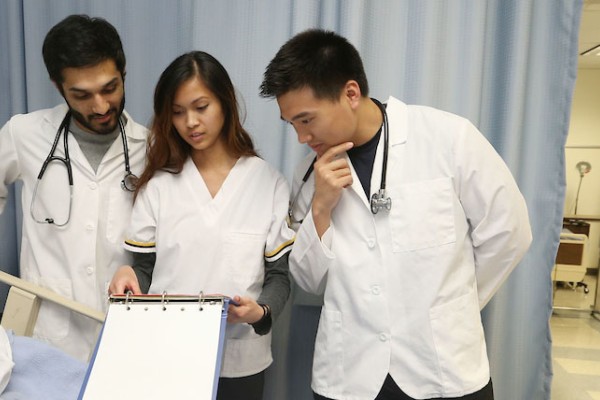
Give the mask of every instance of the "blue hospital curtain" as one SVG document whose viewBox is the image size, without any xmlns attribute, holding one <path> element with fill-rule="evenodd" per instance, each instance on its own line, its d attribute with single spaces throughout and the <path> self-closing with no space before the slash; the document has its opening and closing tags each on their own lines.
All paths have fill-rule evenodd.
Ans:
<svg viewBox="0 0 600 400">
<path fill-rule="evenodd" d="M 236 85 L 245 113 L 245 125 L 254 137 L 260 154 L 289 177 L 307 149 L 297 143 L 295 134 L 280 121 L 276 102 L 259 98 L 258 89 L 264 69 L 279 47 L 294 34 L 310 27 L 329 28 L 347 37 L 362 54 L 373 96 L 384 100 L 390 94 L 408 103 L 429 105 L 465 116 L 478 126 L 508 164 L 527 200 L 534 237 L 530 251 L 483 313 L 495 391 L 497 400 L 549 400 L 552 374 L 549 319 L 552 307 L 550 274 L 558 244 L 565 187 L 564 153 L 577 60 L 577 45 L 581 0 L 371 0 L 171 0 L 78 0 L 7 0 L 0 2 L 0 118 L 1 125 L 13 114 L 51 106 L 61 100 L 48 78 L 40 55 L 44 35 L 50 27 L 70 13 L 86 13 L 107 18 L 120 31 L 127 56 L 127 109 L 141 124 L 150 122 L 153 89 L 160 73 L 175 56 L 195 48 L 210 52 L 224 64 Z M 284 316 L 277 322 L 274 334 L 275 363 L 269 374 L 265 400 L 310 399 L 310 361 L 319 307 L 295 294 Z M 17 271 L 20 206 L 13 198 L 0 218 L 0 265 L 4 270 Z"/>
</svg>

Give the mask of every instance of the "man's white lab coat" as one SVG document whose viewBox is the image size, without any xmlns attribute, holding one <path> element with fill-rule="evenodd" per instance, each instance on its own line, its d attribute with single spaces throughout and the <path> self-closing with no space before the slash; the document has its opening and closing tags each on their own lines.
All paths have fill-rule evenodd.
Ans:
<svg viewBox="0 0 600 400">
<path fill-rule="evenodd" d="M 298 232 L 290 258 L 290 269 L 299 287 L 314 293 L 325 292 L 315 347 L 312 387 L 317 394 L 336 399 L 374 399 L 389 372 L 404 393 L 416 398 L 457 397 L 477 391 L 488 383 L 490 375 L 480 311 L 506 279 L 530 245 L 531 234 L 526 205 L 509 170 L 489 143 L 469 121 L 455 115 L 426 107 L 409 106 L 391 97 L 387 103 L 390 137 L 387 177 L 387 191 L 392 200 L 392 209 L 374 215 L 354 169 L 352 186 L 345 189 L 332 215 L 331 226 L 320 241 L 317 235 L 311 213 L 307 214 Z M 309 208 L 315 183 L 312 175 L 300 194 L 295 216 L 300 219 Z M 371 180 L 371 193 L 376 193 L 380 186 L 384 138 L 379 142 Z M 296 173 L 294 194 L 314 155 L 310 155 Z"/>
</svg>

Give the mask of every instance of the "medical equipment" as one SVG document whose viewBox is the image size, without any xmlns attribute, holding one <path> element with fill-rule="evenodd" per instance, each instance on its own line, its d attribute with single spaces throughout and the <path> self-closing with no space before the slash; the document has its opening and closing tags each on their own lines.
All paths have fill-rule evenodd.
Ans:
<svg viewBox="0 0 600 400">
<path fill-rule="evenodd" d="M 382 166 L 382 171 L 380 187 L 377 193 L 373 194 L 370 201 L 372 214 L 377 214 L 382 209 L 391 210 L 392 204 L 391 198 L 386 195 L 386 180 L 388 159 L 389 141 L 389 129 L 387 113 L 385 108 L 377 99 L 372 99 L 381 110 L 383 118 L 383 124 L 384 146 Z"/>
<path fill-rule="evenodd" d="M 63 350 L 53 346 L 43 340 L 32 337 L 37 322 L 38 312 L 42 302 L 51 304 L 62 312 L 72 312 L 89 318 L 100 329 L 105 318 L 105 313 L 61 295 L 49 289 L 6 273 L 0 265 L 0 282 L 8 284 L 9 290 L 0 324 L 8 333 L 11 353 L 15 363 L 6 390 L 0 393 L 0 398 L 31 399 L 42 399 L 54 400 L 70 398 L 75 399 L 86 376 L 87 364 L 74 358 Z M 63 329 L 60 324 L 54 327 L 59 331 Z"/>
<path fill-rule="evenodd" d="M 389 129 L 387 113 L 383 104 L 372 97 L 372 101 L 377 105 L 381 112 L 383 117 L 383 122 L 382 126 L 384 141 L 381 181 L 379 190 L 371 196 L 370 203 L 371 211 L 374 215 L 383 209 L 390 211 L 392 206 L 392 200 L 386 193 L 386 183 L 389 143 Z M 298 190 L 289 204 L 288 211 L 288 221 L 290 224 L 301 223 L 303 219 L 298 220 L 294 218 L 294 208 L 298 198 L 304 185 L 313 171 L 316 160 L 316 157 L 315 157 L 305 174 Z"/>
<path fill-rule="evenodd" d="M 294 207 L 296 203 L 304 185 L 310 176 L 314 168 L 314 164 L 318 158 L 315 157 L 311 163 L 304 176 L 296 194 L 290 202 L 288 208 L 288 225 L 290 225 L 303 222 L 303 219 L 298 220 L 294 218 L 293 211 L 294 211 Z"/>
<path fill-rule="evenodd" d="M 566 282 L 574 289 L 581 285 L 584 289 L 584 293 L 588 293 L 589 289 L 584 281 L 587 271 L 587 249 L 589 245 L 589 239 L 587 235 L 567 232 L 561 232 L 560 236 L 560 240 L 554 267 L 552 273 L 552 281 Z"/>
<path fill-rule="evenodd" d="M 39 172 L 32 196 L 32 201 L 30 207 L 30 213 L 33 219 L 38 223 L 44 223 L 53 224 L 60 227 L 65 226 L 70 220 L 73 196 L 73 176 L 68 146 L 68 130 L 70 122 L 71 112 L 69 111 L 65 116 L 58 129 L 52 146 L 50 152 L 46 158 Z M 48 166 L 53 161 L 61 162 L 65 165 L 67 172 L 69 188 L 69 205 L 67 217 L 65 223 L 57 223 L 54 218 L 48 217 L 41 220 L 36 218 L 34 211 L 37 195 L 38 186 L 45 173 Z M 129 152 L 123 123 L 120 117 L 118 123 L 124 151 L 125 174 L 121 182 L 122 189 L 131 192 L 135 190 L 138 179 L 139 178 L 130 171 Z M 59 157 L 54 154 L 62 133 L 63 137 L 64 157 Z"/>
</svg>

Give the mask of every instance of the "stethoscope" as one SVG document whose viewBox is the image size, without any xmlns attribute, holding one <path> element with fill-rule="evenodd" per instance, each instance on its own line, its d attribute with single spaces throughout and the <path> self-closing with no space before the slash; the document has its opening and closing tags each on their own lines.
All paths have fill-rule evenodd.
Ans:
<svg viewBox="0 0 600 400">
<path fill-rule="evenodd" d="M 51 224 L 61 227 L 67 225 L 70 220 L 73 196 L 73 176 L 68 146 L 68 130 L 70 123 L 71 112 L 69 110 L 65 116 L 58 129 L 51 149 L 42 166 L 39 173 L 34 187 L 30 209 L 30 213 L 35 222 L 43 224 Z M 49 217 L 42 220 L 35 218 L 34 207 L 36 202 L 38 186 L 44 175 L 49 164 L 54 161 L 59 161 L 65 165 L 67 172 L 69 188 L 69 205 L 67 218 L 64 223 L 57 223 L 54 218 Z M 135 191 L 138 177 L 131 172 L 130 166 L 128 145 L 122 120 L 119 117 L 118 123 L 124 151 L 125 173 L 124 177 L 121 181 L 121 189 L 131 192 Z M 64 158 L 54 155 L 56 149 L 62 133 L 63 138 Z"/>
<path fill-rule="evenodd" d="M 382 126 L 384 142 L 381 180 L 379 190 L 371 196 L 370 202 L 370 206 L 372 214 L 376 214 L 383 209 L 390 211 L 392 206 L 392 201 L 386 192 L 386 183 L 389 143 L 389 130 L 388 119 L 386 109 L 381 102 L 373 98 L 371 100 L 377 105 L 381 112 L 383 117 L 383 122 Z M 294 208 L 304 185 L 306 183 L 314 169 L 314 164 L 316 161 L 316 157 L 315 157 L 303 177 L 299 187 L 296 193 L 289 204 L 288 211 L 288 219 L 290 224 L 302 223 L 303 219 L 299 220 L 294 218 Z"/>
</svg>

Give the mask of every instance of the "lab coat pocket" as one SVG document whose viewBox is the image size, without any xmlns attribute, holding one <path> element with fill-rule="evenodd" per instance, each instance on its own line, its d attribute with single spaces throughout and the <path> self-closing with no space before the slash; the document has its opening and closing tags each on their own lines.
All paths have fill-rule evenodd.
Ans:
<svg viewBox="0 0 600 400">
<path fill-rule="evenodd" d="M 331 311 L 323 307 L 321 313 L 315 345 L 313 365 L 313 375 L 314 387 L 322 390 L 329 396 L 341 396 L 343 392 L 343 383 L 345 379 L 344 372 L 344 344 L 343 339 L 344 335 L 342 313 L 336 310 Z"/>
<path fill-rule="evenodd" d="M 34 333 L 36 337 L 52 341 L 64 339 L 69 334 L 70 320 L 70 311 L 65 307 L 61 306 L 49 301 L 42 301 Z M 58 294 L 68 298 L 72 298 L 72 292 L 71 281 L 67 279 L 54 279 L 40 277 L 37 283 L 41 286 L 49 289 Z"/>
<path fill-rule="evenodd" d="M 447 382 L 449 392 L 460 392 L 477 384 L 488 365 L 484 335 L 480 314 L 478 299 L 474 291 L 471 291 L 465 295 L 438 306 L 434 307 L 430 310 L 430 319 L 434 345 L 438 359 L 439 367 L 443 382 Z"/>
<path fill-rule="evenodd" d="M 244 285 L 249 285 L 260 279 L 262 282 L 264 271 L 264 253 L 266 238 L 266 234 L 239 232 L 232 232 L 225 235 L 223 247 L 225 263 L 233 274 L 233 280 Z"/>
<path fill-rule="evenodd" d="M 388 189 L 393 203 L 390 213 L 390 227 L 392 239 L 392 247 L 394 252 L 400 252 L 411 251 L 434 247 L 455 242 L 456 238 L 454 223 L 454 194 L 451 180 L 447 178 L 429 180 L 394 186 Z"/>
</svg>

